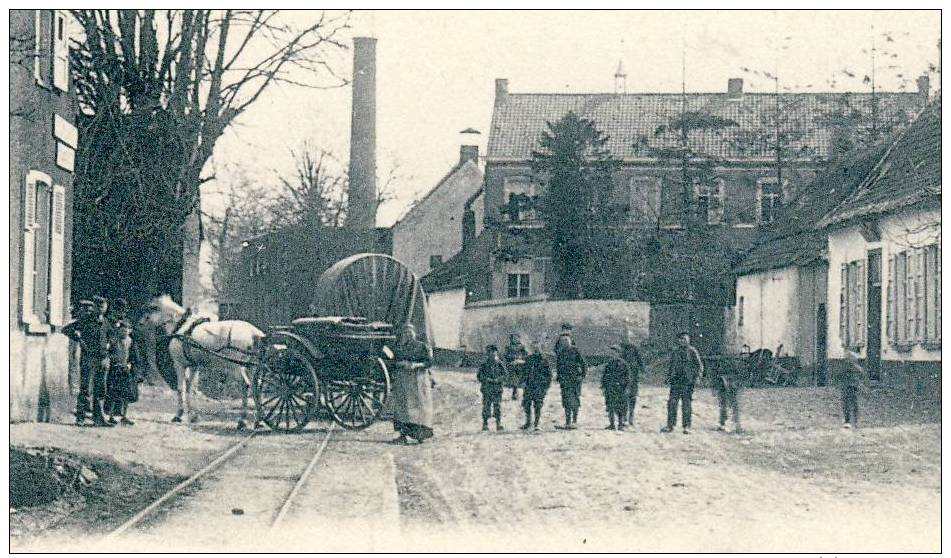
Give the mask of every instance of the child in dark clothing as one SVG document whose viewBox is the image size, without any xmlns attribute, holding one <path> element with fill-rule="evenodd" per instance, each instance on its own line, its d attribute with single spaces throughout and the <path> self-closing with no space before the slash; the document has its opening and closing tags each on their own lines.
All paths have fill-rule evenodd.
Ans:
<svg viewBox="0 0 951 558">
<path fill-rule="evenodd" d="M 539 431 L 540 418 L 544 401 L 552 380 L 552 373 L 550 365 L 541 353 L 538 344 L 533 344 L 531 353 L 527 358 L 525 364 L 525 384 L 523 395 L 522 405 L 525 412 L 525 423 L 521 428 L 526 431 L 533 425 L 535 431 Z"/>
<path fill-rule="evenodd" d="M 843 406 L 844 420 L 844 428 L 849 429 L 857 426 L 858 410 L 858 392 L 865 384 L 867 378 L 864 369 L 859 362 L 859 355 L 853 351 L 847 349 L 845 353 L 847 364 L 846 368 L 843 372 L 841 380 L 841 390 Z"/>
<path fill-rule="evenodd" d="M 109 350 L 108 397 L 109 423 L 116 424 L 116 417 L 119 417 L 118 423 L 129 427 L 135 423 L 127 417 L 128 404 L 138 400 L 138 382 L 133 369 L 131 357 L 132 351 L 131 325 L 127 320 L 119 319 L 111 326 L 109 334 Z"/>
<path fill-rule="evenodd" d="M 494 415 L 497 430 L 500 431 L 504 429 L 501 423 L 501 400 L 506 373 L 506 369 L 498 354 L 498 348 L 494 345 L 486 346 L 487 360 L 481 365 L 477 374 L 477 379 L 481 385 L 480 390 L 483 398 L 482 419 L 482 431 L 488 431 L 488 419 Z"/>
</svg>

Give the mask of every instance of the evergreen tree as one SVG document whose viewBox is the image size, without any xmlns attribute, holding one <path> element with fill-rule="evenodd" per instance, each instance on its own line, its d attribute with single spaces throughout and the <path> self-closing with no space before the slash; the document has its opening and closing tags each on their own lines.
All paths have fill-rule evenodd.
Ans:
<svg viewBox="0 0 951 558">
<path fill-rule="evenodd" d="M 613 218 L 613 172 L 619 163 L 606 147 L 609 137 L 598 129 L 593 121 L 569 112 L 557 122 L 548 122 L 539 144 L 539 150 L 532 152 L 531 166 L 534 172 L 545 179 L 547 187 L 536 203 L 545 220 L 544 235 L 550 246 L 553 267 L 557 280 L 553 293 L 556 297 L 573 298 L 596 295 L 600 289 L 585 289 L 585 277 L 591 275 L 592 267 L 600 267 L 598 254 L 616 230 L 617 220 Z"/>
</svg>

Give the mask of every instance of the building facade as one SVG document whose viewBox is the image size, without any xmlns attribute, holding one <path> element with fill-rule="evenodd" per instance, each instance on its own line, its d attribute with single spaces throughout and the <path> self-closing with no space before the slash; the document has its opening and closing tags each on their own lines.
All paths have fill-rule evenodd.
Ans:
<svg viewBox="0 0 951 558">
<path fill-rule="evenodd" d="M 758 236 L 758 229 L 774 221 L 803 185 L 813 182 L 822 159 L 829 158 L 834 148 L 835 129 L 819 124 L 822 115 L 833 112 L 845 98 L 838 94 L 806 94 L 784 95 L 743 93 L 742 80 L 730 80 L 730 87 L 723 93 L 659 94 L 515 94 L 508 91 L 508 80 L 496 81 L 496 97 L 486 159 L 484 197 L 486 233 L 494 238 L 480 244 L 492 247 L 482 255 L 488 275 L 467 278 L 471 300 L 512 299 L 548 294 L 555 281 L 548 248 L 541 234 L 544 223 L 537 211 L 513 209 L 512 197 L 542 195 L 546 181 L 531 170 L 531 159 L 548 122 L 555 122 L 570 111 L 591 121 L 610 138 L 606 146 L 621 163 L 614 175 L 615 202 L 627 216 L 623 225 L 635 236 L 649 236 L 658 230 L 660 236 L 674 238 L 683 230 L 680 170 L 668 162 L 647 155 L 637 147 L 646 137 L 663 147 L 677 138 L 658 138 L 656 131 L 686 111 L 709 114 L 734 121 L 736 126 L 725 132 L 703 132 L 692 138 L 690 147 L 720 160 L 711 185 L 694 187 L 692 206 L 698 208 L 709 234 L 724 244 L 740 249 L 751 244 Z M 852 93 L 847 100 L 855 107 L 865 107 L 874 102 L 882 119 L 909 119 L 926 101 L 922 93 L 878 93 L 876 97 Z M 783 160 L 781 184 L 775 157 L 766 143 L 744 144 L 742 139 L 770 133 L 770 120 L 782 108 L 784 122 L 796 121 L 797 135 L 783 150 L 800 154 Z M 683 292 L 665 293 L 664 299 L 691 301 L 704 293 Z"/>
<path fill-rule="evenodd" d="M 482 188 L 483 174 L 478 165 L 478 146 L 463 145 L 460 150 L 460 161 L 438 182 L 436 186 L 392 227 L 394 257 L 405 264 L 419 277 L 423 277 L 436 267 L 441 265 L 461 250 L 463 243 L 463 229 L 466 213 L 459 209 L 466 206 L 466 202 Z M 474 214 L 481 211 L 477 205 L 470 203 L 473 213 L 473 223 L 477 228 L 472 234 L 480 234 L 482 223 Z"/>
<path fill-rule="evenodd" d="M 49 420 L 68 413 L 71 402 L 69 378 L 70 346 L 68 339 L 58 331 L 69 321 L 73 211 L 73 165 L 79 136 L 75 125 L 76 101 L 70 90 L 69 59 L 70 16 L 63 10 L 10 10 L 11 51 L 10 72 L 10 344 L 10 420 Z"/>
<path fill-rule="evenodd" d="M 829 315 L 829 350 L 830 366 L 837 369 L 845 365 L 845 350 L 858 353 L 871 378 L 890 383 L 914 382 L 939 390 L 941 354 L 941 144 L 940 103 L 939 99 L 927 107 L 917 119 L 892 143 L 858 190 L 819 223 L 828 234 L 829 279 L 827 304 Z"/>
</svg>

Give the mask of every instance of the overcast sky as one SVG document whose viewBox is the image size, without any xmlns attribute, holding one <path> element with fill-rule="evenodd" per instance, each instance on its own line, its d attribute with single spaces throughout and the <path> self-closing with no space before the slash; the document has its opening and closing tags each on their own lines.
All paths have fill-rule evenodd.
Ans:
<svg viewBox="0 0 951 558">
<path fill-rule="evenodd" d="M 871 72 L 870 48 L 877 35 L 877 83 L 880 90 L 898 90 L 904 78 L 909 89 L 915 89 L 914 78 L 938 60 L 940 14 L 936 11 L 712 12 L 607 11 L 601 12 L 420 12 L 355 12 L 349 36 L 377 36 L 377 139 L 379 175 L 397 167 L 400 178 L 394 185 L 399 199 L 380 209 L 378 225 L 391 226 L 413 199 L 425 194 L 457 161 L 462 129 L 472 127 L 482 132 L 480 149 L 484 155 L 493 103 L 495 78 L 508 78 L 510 92 L 613 92 L 614 72 L 621 58 L 627 71 L 627 92 L 677 92 L 681 83 L 681 44 L 685 49 L 687 91 L 724 91 L 729 77 L 744 77 L 746 91 L 772 91 L 773 83 L 743 71 L 743 67 L 779 73 L 781 83 L 800 91 L 868 91 L 861 78 Z M 260 181 L 274 183 L 274 171 L 288 173 L 294 169 L 290 151 L 307 141 L 336 153 L 345 169 L 349 145 L 350 89 L 320 90 L 283 87 L 269 90 L 218 143 L 215 154 L 217 169 L 238 168 Z M 349 77 L 353 64 L 348 50 L 335 60 L 340 73 Z M 302 22 L 317 17 L 312 12 L 295 12 Z M 853 80 L 841 72 L 845 69 L 857 75 Z M 889 41 L 880 35 L 887 31 L 894 40 Z"/>
</svg>

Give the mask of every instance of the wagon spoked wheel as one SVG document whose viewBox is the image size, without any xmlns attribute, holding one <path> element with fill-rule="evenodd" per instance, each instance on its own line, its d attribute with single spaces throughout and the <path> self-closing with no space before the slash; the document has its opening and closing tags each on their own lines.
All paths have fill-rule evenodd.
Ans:
<svg viewBox="0 0 951 558">
<path fill-rule="evenodd" d="M 327 381 L 324 385 L 326 404 L 335 422 L 350 430 L 361 430 L 375 422 L 383 410 L 389 394 L 390 380 L 385 363 L 380 358 L 368 358 L 356 364 L 351 370 L 351 376 L 347 379 L 336 379 Z"/>
<path fill-rule="evenodd" d="M 256 370 L 254 381 L 254 394 L 258 420 L 273 430 L 284 432 L 299 432 L 308 424 L 312 417 L 318 401 L 316 372 L 307 355 L 293 346 L 268 347 Z"/>
</svg>

